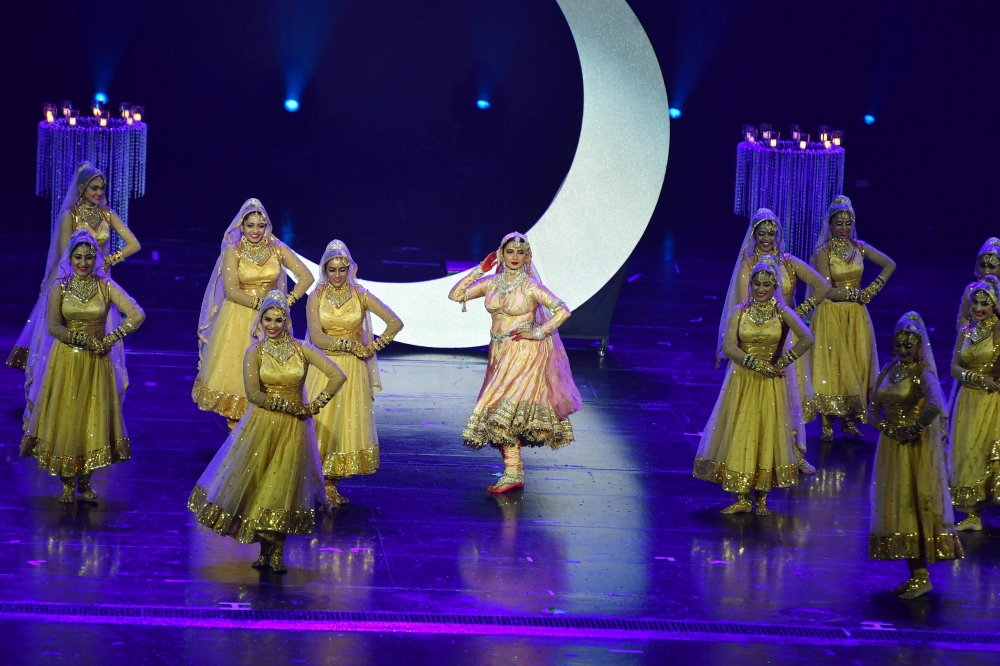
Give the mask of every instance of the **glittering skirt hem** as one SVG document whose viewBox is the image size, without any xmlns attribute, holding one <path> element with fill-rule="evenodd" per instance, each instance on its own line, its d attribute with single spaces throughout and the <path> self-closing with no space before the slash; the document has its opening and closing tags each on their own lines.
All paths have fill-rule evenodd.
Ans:
<svg viewBox="0 0 1000 666">
<path fill-rule="evenodd" d="M 818 395 L 814 396 L 804 410 L 807 422 L 816 418 L 820 414 L 828 416 L 846 417 L 867 423 L 867 397 L 859 395 L 843 396 Z"/>
<path fill-rule="evenodd" d="M 568 418 L 560 420 L 552 407 L 525 402 L 517 403 L 507 400 L 500 400 L 495 408 L 473 413 L 462 434 L 465 446 L 477 450 L 489 445 L 498 448 L 502 445 L 511 445 L 520 440 L 522 446 L 535 447 L 547 446 L 553 449 L 558 449 L 571 443 L 574 439 L 572 426 Z"/>
<path fill-rule="evenodd" d="M 196 486 L 188 499 L 188 507 L 195 515 L 198 521 L 218 534 L 231 537 L 242 543 L 252 543 L 260 540 L 259 531 L 269 531 L 295 535 L 311 535 L 315 529 L 315 510 L 276 510 L 256 508 L 247 516 L 229 514 L 217 505 L 209 501 L 203 488 Z"/>
<path fill-rule="evenodd" d="M 890 560 L 913 559 L 925 556 L 928 563 L 964 558 L 964 551 L 961 543 L 957 535 L 953 533 L 947 533 L 930 536 L 922 539 L 919 534 L 897 534 L 889 536 L 874 534 L 869 534 L 869 558 L 879 560 Z"/>
<path fill-rule="evenodd" d="M 718 462 L 698 456 L 695 460 L 693 471 L 693 477 L 721 485 L 726 492 L 745 493 L 755 490 L 766 492 L 775 487 L 780 488 L 795 486 L 798 482 L 798 468 L 796 464 L 780 466 L 773 469 L 759 468 L 752 473 L 739 473 L 726 469 L 725 463 Z"/>
<path fill-rule="evenodd" d="M 229 419 L 240 419 L 249 407 L 249 403 L 245 397 L 212 390 L 199 379 L 197 379 L 192 390 L 192 399 L 202 411 L 214 412 Z"/>
<path fill-rule="evenodd" d="M 47 471 L 51 476 L 69 477 L 84 474 L 88 474 L 97 469 L 130 459 L 130 440 L 126 438 L 120 439 L 104 447 L 88 451 L 86 455 L 73 457 L 57 456 L 52 455 L 53 446 L 35 437 L 26 436 L 22 438 L 20 449 L 20 456 L 36 458 L 38 468 Z"/>
<path fill-rule="evenodd" d="M 367 475 L 375 473 L 379 467 L 380 459 L 379 444 L 365 450 L 350 452 L 339 452 L 329 453 L 323 456 L 322 467 L 324 477 L 333 478 L 343 478 L 358 475 Z"/>
</svg>

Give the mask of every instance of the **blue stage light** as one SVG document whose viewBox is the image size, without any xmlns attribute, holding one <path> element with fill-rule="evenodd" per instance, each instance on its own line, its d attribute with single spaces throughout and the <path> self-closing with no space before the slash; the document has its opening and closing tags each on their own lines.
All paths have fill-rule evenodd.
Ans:
<svg viewBox="0 0 1000 666">
<path fill-rule="evenodd" d="M 95 93 L 94 99 L 99 102 L 107 104 L 108 98 L 106 94 L 102 92 Z"/>
<path fill-rule="evenodd" d="M 477 107 L 482 110 L 490 109 L 490 102 L 484 99 L 479 99 L 476 103 Z"/>
<path fill-rule="evenodd" d="M 300 106 L 298 101 L 294 99 L 287 99 L 284 103 L 285 109 L 290 112 L 296 112 Z"/>
<path fill-rule="evenodd" d="M 874 124 L 876 120 L 874 116 L 869 114 L 866 114 L 863 118 L 864 123 L 868 125 L 870 125 Z"/>
<path fill-rule="evenodd" d="M 677 119 L 681 117 L 682 113 L 680 109 L 674 108 L 669 108 L 669 115 L 671 119 Z"/>
</svg>

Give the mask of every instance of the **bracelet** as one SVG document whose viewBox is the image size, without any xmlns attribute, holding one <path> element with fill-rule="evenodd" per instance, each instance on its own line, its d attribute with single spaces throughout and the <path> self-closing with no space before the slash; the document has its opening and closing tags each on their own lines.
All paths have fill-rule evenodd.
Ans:
<svg viewBox="0 0 1000 666">
<path fill-rule="evenodd" d="M 299 298 L 298 294 L 297 296 L 294 292 L 290 293 L 287 297 L 287 302 L 289 307 L 291 307 Z"/>
<path fill-rule="evenodd" d="M 111 343 L 113 343 L 121 340 L 128 335 L 134 332 L 134 327 L 128 322 L 123 322 L 120 326 L 115 329 L 106 337 L 110 339 Z"/>
<path fill-rule="evenodd" d="M 988 386 L 986 383 L 986 376 L 968 370 L 961 372 L 961 379 L 962 383 L 973 388 L 987 390 Z"/>
<path fill-rule="evenodd" d="M 779 358 L 775 365 L 779 369 L 783 369 L 789 366 L 797 360 L 799 356 L 794 350 L 790 349 Z"/>
<path fill-rule="evenodd" d="M 858 302 L 860 297 L 861 291 L 856 288 L 848 288 L 847 292 L 844 300 L 850 302 Z"/>
<path fill-rule="evenodd" d="M 817 300 L 813 297 L 808 297 L 798 306 L 795 309 L 796 314 L 801 317 L 803 317 L 810 313 L 818 304 Z"/>
<path fill-rule="evenodd" d="M 332 400 L 334 394 L 327 390 L 324 390 L 315 398 L 309 406 L 309 412 L 314 415 L 316 414 Z"/>
<path fill-rule="evenodd" d="M 369 350 L 370 353 L 374 353 L 380 351 L 389 345 L 394 338 L 394 335 L 384 335 L 376 338 L 374 342 L 370 345 Z"/>
<path fill-rule="evenodd" d="M 542 340 L 548 335 L 539 325 L 538 327 L 534 327 L 531 331 L 531 335 L 534 340 Z"/>
<path fill-rule="evenodd" d="M 123 257 L 123 251 L 119 250 L 107 256 L 105 260 L 107 264 L 112 266 L 122 262 L 124 258 Z"/>
<path fill-rule="evenodd" d="M 478 279 L 484 275 L 484 272 L 481 266 L 477 265 L 473 269 L 470 274 L 474 279 L 474 280 Z"/>
<path fill-rule="evenodd" d="M 259 310 L 261 306 L 263 301 L 260 297 L 254 296 L 250 307 L 254 310 Z"/>
</svg>

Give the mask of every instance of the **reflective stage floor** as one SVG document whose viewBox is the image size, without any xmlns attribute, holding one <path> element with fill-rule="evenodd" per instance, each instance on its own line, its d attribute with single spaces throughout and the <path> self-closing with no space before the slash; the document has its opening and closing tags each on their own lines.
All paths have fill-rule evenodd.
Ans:
<svg viewBox="0 0 1000 666">
<path fill-rule="evenodd" d="M 561 451 L 525 451 L 526 491 L 493 498 L 484 491 L 502 469 L 497 452 L 465 450 L 459 438 L 483 378 L 485 351 L 431 352 L 395 344 L 381 357 L 384 389 L 375 402 L 382 457 L 379 472 L 342 483 L 350 504 L 319 520 L 315 536 L 288 539 L 286 575 L 262 574 L 248 566 L 258 550 L 218 536 L 196 523 L 185 502 L 192 486 L 227 435 L 222 418 L 199 412 L 189 398 L 197 360 L 194 333 L 202 291 L 214 257 L 207 245 L 193 255 L 174 241 L 145 241 L 142 255 L 115 269 L 116 279 L 145 307 L 149 321 L 128 342 L 130 385 L 125 410 L 134 459 L 96 472 L 97 503 L 58 504 L 58 482 L 19 457 L 22 373 L 1 370 L 4 496 L 0 499 L 0 626 L 10 638 L 4 650 L 10 663 L 40 664 L 82 659 L 156 663 L 475 663 L 504 664 L 661 663 L 675 655 L 690 663 L 777 663 L 805 658 L 815 663 L 996 663 L 1000 648 L 1000 509 L 987 510 L 984 532 L 963 534 L 966 560 L 932 566 L 933 593 L 906 603 L 887 592 L 906 577 L 904 564 L 867 560 L 868 496 L 875 436 L 866 426 L 864 440 L 842 438 L 821 447 L 816 423 L 810 425 L 810 458 L 820 471 L 791 490 L 771 493 L 772 517 L 719 515 L 732 496 L 690 476 L 695 448 L 722 381 L 712 359 L 720 302 L 732 266 L 680 250 L 676 259 L 634 257 L 618 307 L 610 352 L 602 359 L 588 343 L 573 341 L 570 356 L 585 407 L 573 420 L 577 441 Z M 968 277 L 965 270 L 922 271 L 903 265 L 871 309 L 884 359 L 893 323 L 905 309 L 922 309 L 942 363 L 950 356 L 955 305 Z M 11 345 L 32 303 L 38 275 L 24 276 L 0 332 L 4 351 Z M 41 274 L 41 255 L 26 258 Z"/>
</svg>

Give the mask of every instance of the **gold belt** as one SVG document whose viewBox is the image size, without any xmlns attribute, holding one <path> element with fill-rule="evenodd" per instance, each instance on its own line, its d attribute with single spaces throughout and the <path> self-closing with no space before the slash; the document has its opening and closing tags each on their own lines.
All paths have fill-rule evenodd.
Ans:
<svg viewBox="0 0 1000 666">
<path fill-rule="evenodd" d="M 288 400 L 296 402 L 301 402 L 302 398 L 302 384 L 295 386 L 265 386 L 265 392 L 269 395 L 276 396 Z"/>
<path fill-rule="evenodd" d="M 507 331 L 496 333 L 491 332 L 490 336 L 493 343 L 500 344 L 505 341 L 512 338 L 513 334 L 519 332 L 524 332 L 529 330 L 532 328 L 533 322 L 529 321 L 521 324 Z"/>
<path fill-rule="evenodd" d="M 847 279 L 840 281 L 833 281 L 833 287 L 836 288 L 857 289 L 860 288 L 861 282 L 861 278 L 855 278 L 851 279 Z"/>
<path fill-rule="evenodd" d="M 241 285 L 241 289 L 252 296 L 263 298 L 271 291 L 277 289 L 277 281 L 261 285 Z"/>
<path fill-rule="evenodd" d="M 106 332 L 106 322 L 99 320 L 71 320 L 67 322 L 68 331 L 84 333 L 93 336 L 104 336 Z"/>
</svg>

